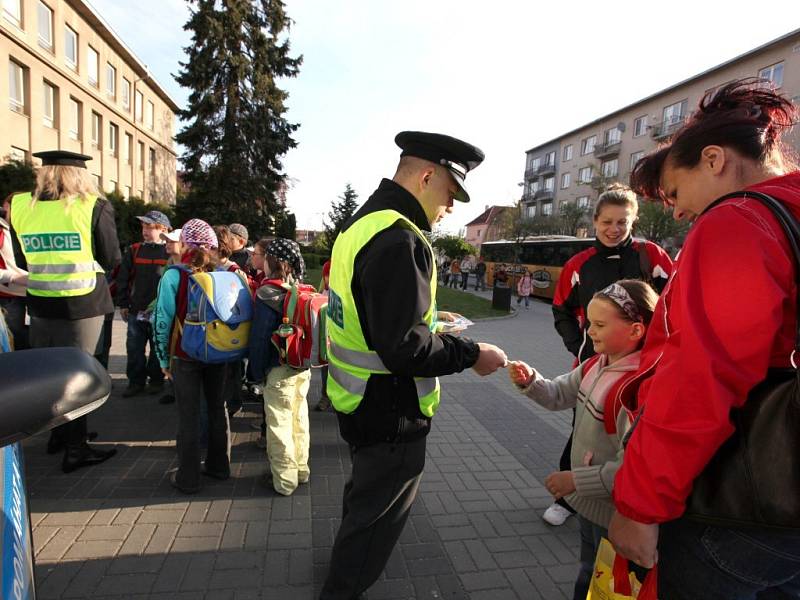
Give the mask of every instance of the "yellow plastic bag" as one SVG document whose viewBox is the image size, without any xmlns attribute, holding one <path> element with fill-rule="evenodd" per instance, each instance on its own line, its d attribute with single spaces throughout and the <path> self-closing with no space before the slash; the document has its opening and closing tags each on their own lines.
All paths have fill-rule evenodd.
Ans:
<svg viewBox="0 0 800 600">
<path fill-rule="evenodd" d="M 593 575 L 588 594 L 586 600 L 657 600 L 656 590 L 657 576 L 656 567 L 648 573 L 644 583 L 640 583 L 634 574 L 629 571 L 627 559 L 617 555 L 612 545 L 607 539 L 603 538 L 597 553 Z"/>
</svg>

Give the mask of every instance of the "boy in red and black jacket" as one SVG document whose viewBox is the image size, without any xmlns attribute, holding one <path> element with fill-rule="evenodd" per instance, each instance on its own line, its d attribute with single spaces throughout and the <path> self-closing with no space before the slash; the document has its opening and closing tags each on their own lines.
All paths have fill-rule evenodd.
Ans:
<svg viewBox="0 0 800 600">
<path fill-rule="evenodd" d="M 136 218 L 141 221 L 143 242 L 134 243 L 126 251 L 116 279 L 116 303 L 120 308 L 120 314 L 128 326 L 126 343 L 128 388 L 122 393 L 123 397 L 132 397 L 144 391 L 149 378 L 148 393 L 156 394 L 162 391 L 164 384 L 164 376 L 155 353 L 152 327 L 150 322 L 151 304 L 156 296 L 160 279 L 168 259 L 165 244 L 160 235 L 171 230 L 170 220 L 163 213 L 154 210 Z M 149 357 L 146 353 L 148 342 L 150 346 Z"/>
</svg>

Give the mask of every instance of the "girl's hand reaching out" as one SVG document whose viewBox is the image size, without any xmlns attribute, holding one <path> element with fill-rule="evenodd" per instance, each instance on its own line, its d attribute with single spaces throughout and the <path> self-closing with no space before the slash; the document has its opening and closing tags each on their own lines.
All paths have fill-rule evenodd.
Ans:
<svg viewBox="0 0 800 600">
<path fill-rule="evenodd" d="M 535 376 L 535 372 L 529 365 L 522 361 L 509 361 L 508 366 L 508 371 L 512 382 L 519 387 L 525 387 L 529 385 Z"/>
</svg>

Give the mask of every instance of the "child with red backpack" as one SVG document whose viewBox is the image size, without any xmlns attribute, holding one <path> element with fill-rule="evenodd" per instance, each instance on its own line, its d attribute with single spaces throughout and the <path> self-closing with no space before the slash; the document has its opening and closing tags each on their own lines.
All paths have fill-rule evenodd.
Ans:
<svg viewBox="0 0 800 600">
<path fill-rule="evenodd" d="M 154 316 L 154 328 L 158 358 L 164 374 L 173 380 L 179 420 L 176 442 L 178 457 L 178 469 L 170 478 L 172 485 L 185 494 L 196 493 L 201 488 L 200 431 L 201 400 L 206 403 L 208 419 L 208 447 L 201 473 L 214 478 L 224 480 L 230 477 L 230 456 L 229 423 L 224 394 L 230 369 L 228 363 L 242 358 L 247 346 L 247 336 L 252 315 L 252 301 L 246 281 L 237 274 L 217 270 L 217 238 L 211 226 L 199 219 L 192 219 L 183 226 L 180 240 L 185 248 L 180 265 L 168 267 L 160 281 Z"/>
<path fill-rule="evenodd" d="M 640 350 L 658 298 L 653 288 L 640 280 L 621 280 L 596 293 L 588 306 L 589 334 L 598 354 L 585 361 L 572 371 L 550 380 L 544 378 L 524 362 L 509 362 L 509 376 L 524 394 L 548 410 L 564 410 L 576 407 L 571 456 L 571 470 L 552 473 L 545 480 L 546 487 L 556 500 L 564 496 L 579 514 L 581 540 L 580 567 L 574 590 L 573 599 L 584 599 L 587 595 L 601 538 L 608 537 L 607 527 L 615 510 L 611 495 L 615 475 L 622 462 L 623 440 L 631 425 L 629 411 L 621 403 L 619 392 L 624 384 L 635 376 L 640 362 Z M 642 573 L 634 569 L 642 582 Z"/>
<path fill-rule="evenodd" d="M 264 409 L 266 417 L 266 442 L 270 471 L 266 476 L 277 493 L 288 496 L 292 494 L 299 484 L 308 482 L 310 474 L 308 462 L 310 444 L 307 396 L 311 378 L 310 369 L 297 364 L 287 356 L 285 340 L 280 337 L 281 332 L 292 330 L 288 317 L 284 320 L 287 305 L 291 299 L 288 294 L 297 292 L 304 270 L 304 265 L 297 242 L 279 238 L 270 241 L 264 251 L 269 275 L 257 292 L 249 352 L 251 378 L 263 382 Z"/>
</svg>

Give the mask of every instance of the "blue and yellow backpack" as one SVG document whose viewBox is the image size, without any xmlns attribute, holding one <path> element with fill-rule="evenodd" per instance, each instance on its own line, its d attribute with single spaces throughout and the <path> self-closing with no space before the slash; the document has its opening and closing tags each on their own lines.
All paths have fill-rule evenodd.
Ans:
<svg viewBox="0 0 800 600">
<path fill-rule="evenodd" d="M 191 358 L 204 363 L 223 363 L 239 361 L 246 356 L 253 312 L 253 301 L 245 277 L 235 272 L 221 271 L 195 273 L 189 276 L 187 291 L 187 310 L 182 331 L 181 348 Z"/>
</svg>

